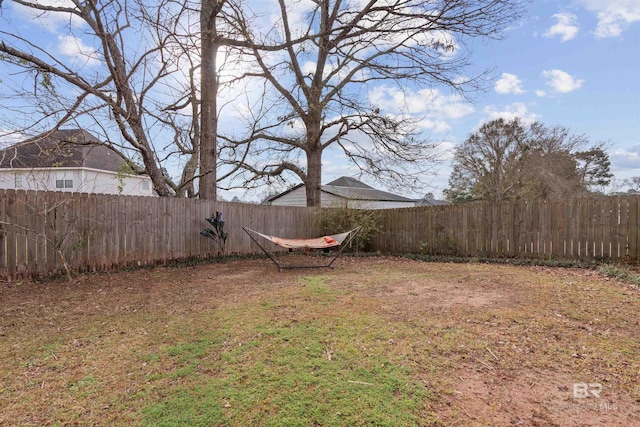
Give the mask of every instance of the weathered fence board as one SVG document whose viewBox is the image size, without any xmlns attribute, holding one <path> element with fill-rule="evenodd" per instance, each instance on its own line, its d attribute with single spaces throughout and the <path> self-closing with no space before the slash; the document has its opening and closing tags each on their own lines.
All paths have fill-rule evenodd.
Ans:
<svg viewBox="0 0 640 427">
<path fill-rule="evenodd" d="M 632 198 L 628 199 L 628 236 L 627 247 L 630 259 L 640 260 L 640 228 L 638 225 L 640 222 L 640 197 L 634 199 Z"/>
<path fill-rule="evenodd" d="M 431 207 L 386 210 L 380 211 L 382 228 L 378 236 L 374 237 L 373 248 L 384 252 L 395 253 L 407 252 L 407 242 L 412 242 L 414 248 L 421 248 L 430 254 L 486 256 L 549 257 L 572 259 L 628 259 L 637 261 L 640 254 L 640 195 L 598 197 L 548 202 L 544 201 L 522 201 L 500 204 L 476 203 L 459 206 Z M 414 224 L 425 224 L 421 229 L 428 231 L 426 236 L 415 227 L 407 226 L 407 217 Z"/>
<path fill-rule="evenodd" d="M 322 210 L 317 208 L 283 207 L 186 199 L 0 190 L 0 280 L 52 273 L 63 269 L 63 257 L 74 269 L 107 270 L 123 266 L 162 263 L 179 258 L 213 256 L 219 253 L 218 244 L 198 234 L 209 225 L 204 220 L 219 211 L 223 211 L 228 239 L 225 252 L 238 254 L 257 253 L 259 249 L 241 228 L 248 227 L 268 234 L 289 237 L 311 237 L 322 234 Z M 380 231 L 369 244 L 372 249 L 387 253 L 426 252 L 430 254 L 505 257 L 549 257 L 571 259 L 628 259 L 637 261 L 640 256 L 640 195 L 630 195 L 548 202 L 540 201 L 523 201 L 499 204 L 475 203 L 457 206 L 443 206 L 396 209 L 377 211 L 380 216 Z"/>
</svg>

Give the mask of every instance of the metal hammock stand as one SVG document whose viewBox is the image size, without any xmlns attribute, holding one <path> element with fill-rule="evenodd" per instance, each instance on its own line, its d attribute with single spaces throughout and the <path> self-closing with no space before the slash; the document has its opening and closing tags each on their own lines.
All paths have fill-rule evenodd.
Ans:
<svg viewBox="0 0 640 427">
<path fill-rule="evenodd" d="M 310 239 L 290 239 L 266 235 L 250 229 L 246 227 L 242 227 L 247 234 L 271 260 L 276 265 L 281 272 L 283 269 L 306 268 L 332 268 L 334 261 L 338 258 L 360 230 L 361 225 L 351 230 L 343 233 Z M 332 247 L 340 246 L 340 248 L 330 260 L 329 264 L 315 265 L 281 265 L 269 251 L 263 247 L 254 235 L 260 236 L 276 245 L 287 248 L 291 251 L 295 249 L 323 249 L 327 250 Z"/>
</svg>

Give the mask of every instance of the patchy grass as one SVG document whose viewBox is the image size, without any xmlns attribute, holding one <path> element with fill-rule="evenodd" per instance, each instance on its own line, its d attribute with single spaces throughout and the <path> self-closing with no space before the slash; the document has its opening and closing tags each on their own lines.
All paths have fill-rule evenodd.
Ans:
<svg viewBox="0 0 640 427">
<path fill-rule="evenodd" d="M 213 324 L 229 338 L 225 341 L 201 340 L 201 333 L 187 338 L 191 341 L 169 347 L 167 355 L 182 363 L 176 372 L 185 373 L 184 366 L 190 368 L 184 376 L 185 381 L 170 389 L 162 400 L 144 409 L 142 425 L 389 425 L 418 425 L 422 414 L 427 415 L 424 402 L 428 401 L 428 389 L 411 377 L 411 371 L 388 358 L 384 351 L 365 351 L 360 343 L 387 341 L 389 327 L 381 318 L 360 312 L 342 317 L 331 305 L 336 302 L 337 292 L 327 285 L 323 277 L 307 276 L 298 279 L 296 288 L 277 292 L 266 302 L 236 307 L 230 312 L 220 311 L 202 314 L 199 322 Z"/>
<path fill-rule="evenodd" d="M 75 282 L 27 283 L 0 286 L 0 364 L 0 425 L 283 426 L 391 426 L 523 424 L 528 425 L 578 425 L 585 424 L 630 425 L 640 422 L 638 315 L 640 307 L 638 290 L 592 271 L 477 264 L 440 264 L 379 257 L 343 259 L 335 270 L 299 270 L 280 273 L 266 260 L 245 260 L 213 265 L 134 271 L 108 275 L 79 277 Z M 572 395 L 574 383 L 598 383 L 603 387 L 600 399 L 577 400 Z"/>
<path fill-rule="evenodd" d="M 598 271 L 608 277 L 615 278 L 630 284 L 640 287 L 640 274 L 634 272 L 627 268 L 622 267 L 616 265 L 607 264 L 599 266 Z"/>
</svg>

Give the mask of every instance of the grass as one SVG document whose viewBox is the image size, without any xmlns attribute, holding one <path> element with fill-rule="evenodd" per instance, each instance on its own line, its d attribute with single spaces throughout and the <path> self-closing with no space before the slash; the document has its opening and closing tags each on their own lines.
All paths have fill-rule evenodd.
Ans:
<svg viewBox="0 0 640 427">
<path fill-rule="evenodd" d="M 357 312 L 345 319 L 332 308 L 338 293 L 326 284 L 322 277 L 301 277 L 295 293 L 286 292 L 286 304 L 259 304 L 229 313 L 221 312 L 203 314 L 199 322 L 215 324 L 219 337 L 225 336 L 229 339 L 201 339 L 201 331 L 190 337 L 188 341 L 169 347 L 163 359 L 168 358 L 178 367 L 171 375 L 181 377 L 183 381 L 166 391 L 163 399 L 143 410 L 142 425 L 157 426 L 242 425 L 289 426 L 320 425 L 375 425 L 380 426 L 419 425 L 422 415 L 428 415 L 424 402 L 428 402 L 429 393 L 424 386 L 411 377 L 411 371 L 380 348 L 390 335 L 389 326 L 381 318 Z M 377 349 L 363 346 L 364 342 L 377 343 Z M 314 313 L 310 316 L 293 315 L 292 309 L 299 313 Z"/>
<path fill-rule="evenodd" d="M 336 270 L 273 273 L 266 261 L 234 261 L 227 265 L 118 273 L 93 282 L 30 284 L 3 290 L 0 356 L 0 425 L 278 426 L 440 426 L 468 412 L 487 425 L 496 420 L 468 402 L 459 408 L 458 380 L 473 375 L 487 375 L 494 384 L 513 382 L 525 373 L 555 376 L 567 382 L 580 379 L 606 384 L 605 391 L 632 406 L 640 401 L 637 381 L 639 342 L 633 338 L 637 332 L 638 295 L 635 290 L 606 281 L 594 271 L 562 271 L 532 267 L 422 263 L 406 260 L 355 260 Z"/>
<path fill-rule="evenodd" d="M 338 346 L 345 336 L 335 336 L 328 325 L 318 325 L 313 322 L 299 322 L 294 325 L 283 323 L 257 326 L 253 331 L 254 339 L 224 354 L 218 367 L 199 359 L 196 363 L 199 372 L 209 372 L 207 376 L 193 375 L 187 383 L 173 388 L 163 400 L 146 408 L 142 425 L 275 425 L 364 425 L 417 425 L 418 420 L 414 414 L 417 403 L 427 393 L 411 379 L 409 372 L 381 357 L 367 358 L 352 347 L 335 354 L 327 348 Z M 336 342 L 329 346 L 325 341 L 331 339 Z"/>
<path fill-rule="evenodd" d="M 627 283 L 631 284 L 635 286 L 640 287 L 640 274 L 633 272 L 626 268 L 616 265 L 607 264 L 599 266 L 598 271 L 608 277 L 619 279 Z"/>
</svg>

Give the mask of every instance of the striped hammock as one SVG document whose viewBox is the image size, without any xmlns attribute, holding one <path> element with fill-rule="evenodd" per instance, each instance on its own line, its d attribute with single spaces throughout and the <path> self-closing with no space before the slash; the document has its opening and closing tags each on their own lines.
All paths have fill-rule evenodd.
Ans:
<svg viewBox="0 0 640 427">
<path fill-rule="evenodd" d="M 299 268 L 322 267 L 332 268 L 332 264 L 340 255 L 344 249 L 348 245 L 358 232 L 361 226 L 347 232 L 308 239 L 297 239 L 285 238 L 263 234 L 245 227 L 243 227 L 245 232 L 276 265 L 280 271 L 285 268 Z M 281 265 L 271 253 L 264 247 L 260 243 L 254 235 L 259 236 L 271 242 L 276 245 L 286 248 L 290 250 L 303 249 L 307 250 L 312 249 L 327 249 L 333 247 L 342 246 L 328 264 L 322 265 L 301 265 L 289 266 Z"/>
<path fill-rule="evenodd" d="M 308 239 L 292 239 L 266 235 L 261 233 L 250 230 L 256 234 L 270 241 L 279 246 L 290 249 L 322 249 L 336 246 L 340 246 L 352 231 L 334 235 L 331 235 Z"/>
</svg>

